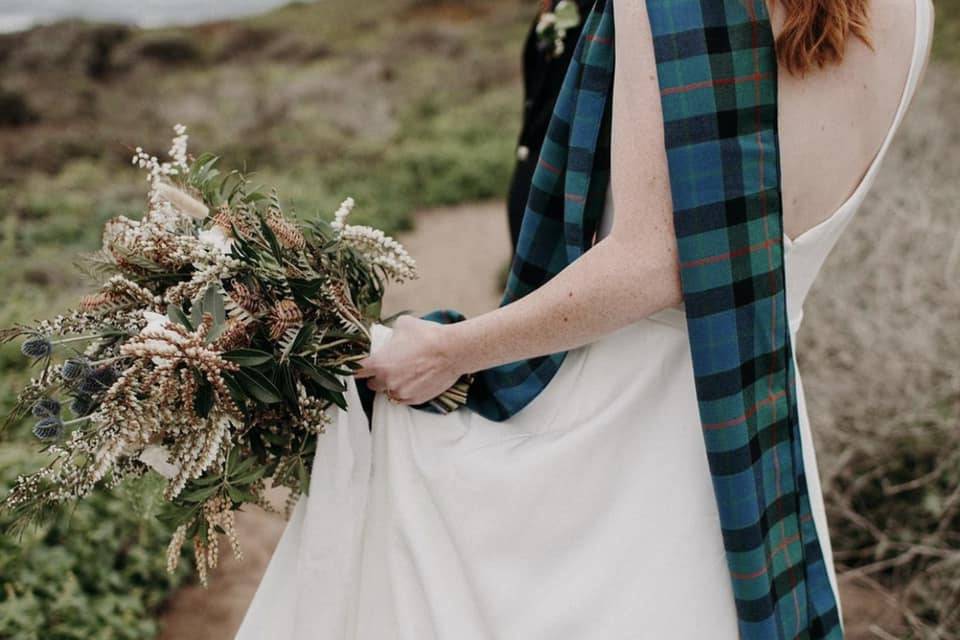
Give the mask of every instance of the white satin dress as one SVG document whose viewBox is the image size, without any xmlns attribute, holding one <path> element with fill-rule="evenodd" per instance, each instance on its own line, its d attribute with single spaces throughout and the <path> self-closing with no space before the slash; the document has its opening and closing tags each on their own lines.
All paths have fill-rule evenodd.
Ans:
<svg viewBox="0 0 960 640">
<path fill-rule="evenodd" d="M 737 638 L 737 619 L 701 430 L 684 313 L 670 308 L 571 353 L 547 388 L 525 410 L 499 424 L 464 410 L 441 417 L 376 399 L 371 435 L 353 383 L 349 382 L 350 411 L 340 411 L 319 443 L 309 496 L 299 501 L 236 638 L 240 640 L 688 640 Z M 919 0 L 914 61 L 896 118 L 878 156 L 849 200 L 828 219 L 793 241 L 785 238 L 788 311 L 793 335 L 801 325 L 803 301 L 829 252 L 862 203 L 916 86 L 925 53 L 931 17 L 927 0 Z M 814 517 L 833 578 L 829 537 L 802 385 L 798 376 L 800 423 Z M 390 329 L 376 327 L 376 345 L 387 341 Z"/>
</svg>

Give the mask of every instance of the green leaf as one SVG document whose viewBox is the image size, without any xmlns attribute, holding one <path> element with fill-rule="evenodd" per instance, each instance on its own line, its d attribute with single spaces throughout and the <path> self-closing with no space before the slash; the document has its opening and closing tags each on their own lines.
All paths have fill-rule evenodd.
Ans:
<svg viewBox="0 0 960 640">
<path fill-rule="evenodd" d="M 370 304 L 364 309 L 364 313 L 365 317 L 370 318 L 379 319 L 382 311 L 382 299 L 378 299 L 378 300 Z"/>
<path fill-rule="evenodd" d="M 236 477 L 231 477 L 231 483 L 234 485 L 248 485 L 262 478 L 267 473 L 267 467 L 261 466 Z"/>
<path fill-rule="evenodd" d="M 228 455 L 227 461 L 226 465 L 228 470 L 233 469 L 237 465 L 239 458 L 240 451 L 238 447 L 232 447 Z"/>
<path fill-rule="evenodd" d="M 251 457 L 248 457 L 233 466 L 229 469 L 229 473 L 232 479 L 233 475 L 241 474 L 247 470 L 255 463 L 255 459 Z"/>
<path fill-rule="evenodd" d="M 195 329 L 187 316 L 179 306 L 171 304 L 169 304 L 167 308 L 167 314 L 171 321 L 182 325 L 192 332 Z"/>
<path fill-rule="evenodd" d="M 302 326 L 298 332 L 296 337 L 292 343 L 289 350 L 290 354 L 298 354 L 303 348 L 309 344 L 316 332 L 316 326 L 310 322 Z"/>
<path fill-rule="evenodd" d="M 277 368 L 274 380 L 282 395 L 296 415 L 300 415 L 299 408 L 299 399 L 293 374 L 289 365 L 283 364 Z"/>
<path fill-rule="evenodd" d="M 251 493 L 232 486 L 227 486 L 227 493 L 232 501 L 238 503 L 243 503 L 256 502 L 257 500 L 256 496 Z"/>
<path fill-rule="evenodd" d="M 251 203 L 259 202 L 268 198 L 268 196 L 260 191 L 259 190 L 263 186 L 256 186 L 250 193 L 246 194 L 243 200 L 244 202 Z"/>
<path fill-rule="evenodd" d="M 282 260 L 282 252 L 281 247 L 276 237 L 271 228 L 267 225 L 265 220 L 261 219 L 261 232 L 269 244 L 274 256 L 278 262 Z"/>
<path fill-rule="evenodd" d="M 182 493 L 178 498 L 188 502 L 201 503 L 211 496 L 220 489 L 219 485 L 215 485 L 209 487 L 199 488 Z"/>
<path fill-rule="evenodd" d="M 255 367 L 266 363 L 274 359 L 273 355 L 264 351 L 250 348 L 241 348 L 222 353 L 223 358 L 231 362 L 238 364 L 243 367 Z"/>
<path fill-rule="evenodd" d="M 342 392 L 346 391 L 346 386 L 340 379 L 315 365 L 305 358 L 298 356 L 294 356 L 291 360 L 295 367 L 312 380 L 325 389 L 335 392 Z"/>
<path fill-rule="evenodd" d="M 306 496 L 309 492 L 309 475 L 303 462 L 302 458 L 297 458 L 296 471 L 300 487 L 300 491 Z"/>
<path fill-rule="evenodd" d="M 272 404 L 281 402 L 282 398 L 280 392 L 273 383 L 265 376 L 255 369 L 243 367 L 233 374 L 238 382 L 249 396 L 264 404 Z"/>
</svg>

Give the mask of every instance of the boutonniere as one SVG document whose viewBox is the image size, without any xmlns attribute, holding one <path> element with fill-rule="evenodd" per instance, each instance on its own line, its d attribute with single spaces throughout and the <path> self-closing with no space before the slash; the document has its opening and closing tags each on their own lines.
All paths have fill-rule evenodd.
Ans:
<svg viewBox="0 0 960 640">
<path fill-rule="evenodd" d="M 538 40 L 538 47 L 549 58 L 558 58 L 563 55 L 565 48 L 565 38 L 568 30 L 575 28 L 580 25 L 581 18 L 578 5 L 570 0 L 560 0 L 551 11 L 551 2 L 545 0 L 536 29 Z"/>
</svg>

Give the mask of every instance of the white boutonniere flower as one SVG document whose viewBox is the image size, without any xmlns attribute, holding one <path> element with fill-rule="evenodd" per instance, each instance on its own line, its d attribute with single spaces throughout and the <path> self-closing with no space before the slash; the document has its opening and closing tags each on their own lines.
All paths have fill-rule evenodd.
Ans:
<svg viewBox="0 0 960 640">
<path fill-rule="evenodd" d="M 565 52 L 565 40 L 568 30 L 575 28 L 581 24 L 581 18 L 578 5 L 570 0 L 560 0 L 552 11 L 544 10 L 541 14 L 535 29 L 538 39 L 538 46 L 548 58 L 559 58 Z"/>
</svg>

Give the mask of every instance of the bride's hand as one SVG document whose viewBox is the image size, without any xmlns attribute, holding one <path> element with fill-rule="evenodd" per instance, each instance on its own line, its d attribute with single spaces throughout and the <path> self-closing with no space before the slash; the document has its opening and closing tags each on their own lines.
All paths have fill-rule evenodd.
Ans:
<svg viewBox="0 0 960 640">
<path fill-rule="evenodd" d="M 426 402 L 438 396 L 452 386 L 461 375 L 451 354 L 443 325 L 409 316 L 401 316 L 395 323 L 393 333 L 389 341 L 372 355 L 359 363 L 362 368 L 355 373 L 355 378 L 365 378 L 369 387 L 375 391 L 384 392 L 395 402 L 414 405 Z"/>
</svg>

